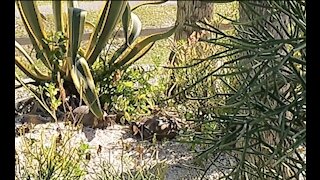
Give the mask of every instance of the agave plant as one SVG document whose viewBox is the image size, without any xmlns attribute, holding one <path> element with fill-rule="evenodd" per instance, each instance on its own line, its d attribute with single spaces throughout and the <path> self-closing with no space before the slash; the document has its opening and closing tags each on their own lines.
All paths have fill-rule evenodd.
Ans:
<svg viewBox="0 0 320 180">
<path fill-rule="evenodd" d="M 33 46 L 37 54 L 36 58 L 44 64 L 46 70 L 42 70 L 35 64 L 35 60 L 28 54 L 18 42 L 15 42 L 15 46 L 23 56 L 15 56 L 15 62 L 18 68 L 28 76 L 34 80 L 36 85 L 48 82 L 60 82 L 60 76 L 64 81 L 63 85 L 67 93 L 77 95 L 90 107 L 90 111 L 98 118 L 102 120 L 103 114 L 98 95 L 90 68 L 97 59 L 117 26 L 121 19 L 124 31 L 126 43 L 117 50 L 113 57 L 106 60 L 109 65 L 108 74 L 118 70 L 127 68 L 142 57 L 146 53 L 150 50 L 155 41 L 171 36 L 175 30 L 176 26 L 171 29 L 167 32 L 151 35 L 147 37 L 138 39 L 142 26 L 140 20 L 132 11 L 127 1 L 118 1 L 108 0 L 102 9 L 97 24 L 93 25 L 85 20 L 87 12 L 76 7 L 76 1 L 52 1 L 52 5 L 55 24 L 55 36 L 50 36 L 50 34 L 44 30 L 44 20 L 35 1 L 16 1 L 22 20 Z M 85 49 L 81 47 L 82 36 L 86 25 L 93 29 L 88 45 Z"/>
<path fill-rule="evenodd" d="M 234 162 L 225 177 L 235 179 L 305 179 L 306 171 L 305 149 L 306 143 L 306 16 L 305 1 L 268 1 L 240 1 L 240 20 L 234 20 L 229 17 L 223 17 L 232 22 L 236 31 L 234 34 L 220 30 L 206 22 L 199 22 L 197 27 L 212 33 L 217 37 L 209 39 L 202 39 L 202 41 L 221 47 L 222 50 L 206 58 L 203 58 L 201 62 L 181 68 L 188 68 L 204 62 L 214 62 L 223 59 L 223 63 L 217 65 L 213 71 L 200 77 L 199 80 L 184 88 L 180 93 L 190 92 L 200 83 L 209 78 L 215 77 L 225 89 L 226 96 L 213 106 L 211 112 L 207 112 L 211 117 L 201 121 L 203 126 L 214 122 L 219 129 L 208 128 L 201 133 L 194 136 L 195 143 L 210 144 L 198 157 L 205 158 L 209 155 L 218 155 L 223 152 L 234 157 Z M 216 96 L 212 96 L 203 98 L 212 99 Z M 215 161 L 210 166 L 215 165 Z"/>
</svg>

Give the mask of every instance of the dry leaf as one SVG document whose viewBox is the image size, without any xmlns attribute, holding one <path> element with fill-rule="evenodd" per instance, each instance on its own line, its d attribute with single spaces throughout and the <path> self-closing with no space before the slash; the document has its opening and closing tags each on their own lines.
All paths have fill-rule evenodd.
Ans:
<svg viewBox="0 0 320 180">
<path fill-rule="evenodd" d="M 90 161 L 91 157 L 91 154 L 88 152 L 87 154 L 86 152 L 85 159 Z"/>
<path fill-rule="evenodd" d="M 135 148 L 135 151 L 139 153 L 140 155 L 143 154 L 144 150 L 143 146 L 139 145 Z"/>
<path fill-rule="evenodd" d="M 102 150 L 102 146 L 100 145 L 98 145 L 97 154 L 99 155 L 100 154 Z"/>
<path fill-rule="evenodd" d="M 135 124 L 133 124 L 132 127 L 133 135 L 137 135 L 139 132 L 140 131 L 138 126 Z"/>
<path fill-rule="evenodd" d="M 62 142 L 62 136 L 60 132 L 59 133 L 59 134 L 57 138 L 56 139 L 56 144 L 58 145 L 62 145 L 61 140 Z"/>
</svg>

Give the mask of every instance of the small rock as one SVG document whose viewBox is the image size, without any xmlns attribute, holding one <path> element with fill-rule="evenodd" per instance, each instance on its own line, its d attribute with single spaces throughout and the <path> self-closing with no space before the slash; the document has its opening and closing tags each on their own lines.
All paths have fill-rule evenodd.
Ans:
<svg viewBox="0 0 320 180">
<path fill-rule="evenodd" d="M 104 112 L 104 114 L 103 119 L 100 119 L 100 120 L 90 111 L 88 106 L 84 105 L 82 106 L 80 106 L 74 109 L 73 111 L 75 118 L 75 122 L 73 123 L 78 124 L 80 121 L 84 126 L 88 127 L 99 128 L 103 128 L 107 127 L 110 123 L 111 122 L 108 122 L 106 117 L 108 116 L 106 112 Z"/>
<path fill-rule="evenodd" d="M 168 139 L 172 139 L 176 136 L 178 128 L 177 124 L 173 119 L 165 117 L 153 116 L 136 123 L 135 122 L 131 123 L 130 128 L 130 129 L 132 133 L 136 138 L 140 138 L 143 140 L 152 140 L 153 137 L 156 136 L 156 139 L 160 141 L 166 138 Z"/>
<path fill-rule="evenodd" d="M 25 114 L 26 115 L 22 115 L 22 117 L 20 121 L 22 124 L 27 123 L 31 123 L 36 125 L 39 124 L 43 124 L 51 121 L 50 120 L 50 119 L 43 117 L 39 115 Z"/>
</svg>

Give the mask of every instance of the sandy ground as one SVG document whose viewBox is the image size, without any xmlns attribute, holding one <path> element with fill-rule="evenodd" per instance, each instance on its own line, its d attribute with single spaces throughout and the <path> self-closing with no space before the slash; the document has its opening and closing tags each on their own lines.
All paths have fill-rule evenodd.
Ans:
<svg viewBox="0 0 320 180">
<path fill-rule="evenodd" d="M 194 155 L 191 151 L 189 145 L 176 142 L 175 140 L 162 142 L 154 144 L 144 141 L 138 141 L 132 138 L 127 126 L 115 125 L 103 130 L 101 129 L 84 128 L 81 130 L 75 131 L 70 141 L 71 146 L 79 146 L 80 142 L 88 144 L 90 149 L 91 159 L 87 164 L 89 173 L 87 174 L 85 179 L 94 179 L 94 174 L 99 171 L 100 167 L 96 164 L 103 161 L 111 163 L 114 167 L 116 169 L 120 170 L 121 166 L 126 170 L 133 169 L 135 165 L 142 165 L 151 166 L 161 161 L 165 162 L 167 168 L 165 179 L 169 180 L 188 179 L 199 179 L 202 175 L 203 171 L 198 169 L 192 163 L 192 160 Z M 43 133 L 45 144 L 49 143 L 51 138 L 59 133 L 56 130 L 58 126 L 61 130 L 62 137 L 71 132 L 69 128 L 62 123 L 47 123 L 49 124 L 36 125 L 31 133 L 27 133 L 24 137 L 36 139 L 40 139 L 40 134 Z M 221 174 L 215 166 L 212 166 L 204 178 L 213 180 L 218 178 Z M 225 166 L 231 163 L 225 156 L 222 156 L 216 160 L 216 166 Z M 21 144 L 22 136 L 15 137 L 15 143 L 17 154 L 21 153 Z M 141 155 L 138 150 L 136 150 L 142 146 L 143 152 Z M 97 155 L 97 150 L 100 145 L 101 147 L 101 152 Z M 120 160 L 125 158 L 125 162 Z"/>
</svg>

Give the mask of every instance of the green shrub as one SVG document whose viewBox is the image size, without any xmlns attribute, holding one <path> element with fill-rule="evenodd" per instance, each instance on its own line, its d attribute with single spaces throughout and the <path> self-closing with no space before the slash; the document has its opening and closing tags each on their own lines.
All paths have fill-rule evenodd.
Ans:
<svg viewBox="0 0 320 180">
<path fill-rule="evenodd" d="M 98 85 L 101 87 L 100 90 L 101 94 L 100 98 L 102 102 L 105 102 L 105 106 L 108 110 L 108 112 L 120 112 L 124 113 L 124 118 L 129 121 L 133 121 L 137 118 L 142 115 L 146 115 L 150 114 L 153 109 L 159 104 L 161 99 L 166 95 L 164 94 L 166 77 L 165 75 L 159 76 L 162 72 L 160 68 L 152 65 L 134 65 L 126 70 L 117 81 L 113 81 L 113 83 L 106 83 L 105 81 L 101 81 Z"/>
<path fill-rule="evenodd" d="M 184 114 L 187 119 L 192 120 L 202 118 L 209 114 L 215 113 L 219 109 L 213 108 L 224 102 L 227 97 L 232 93 L 221 78 L 210 75 L 219 66 L 228 60 L 228 58 L 222 55 L 226 48 L 221 46 L 217 46 L 213 44 L 201 41 L 203 38 L 216 36 L 215 34 L 201 29 L 199 32 L 195 32 L 186 40 L 180 40 L 177 42 L 173 43 L 172 50 L 174 54 L 172 60 L 169 64 L 169 70 L 172 75 L 170 87 L 168 89 L 167 94 L 169 97 L 172 105 L 178 104 L 178 109 Z M 231 2 L 233 3 L 219 4 L 214 4 L 215 12 L 210 23 L 217 27 L 222 23 L 227 24 L 227 21 L 219 15 L 236 18 L 238 14 L 238 2 Z M 235 31 L 231 28 L 230 30 L 226 30 L 227 34 L 234 35 Z M 230 77 L 227 83 L 234 81 Z M 223 70 L 226 72 L 229 70 L 225 69 Z M 237 84 L 233 83 L 233 87 Z"/>
<path fill-rule="evenodd" d="M 171 86 L 168 90 L 168 94 L 172 105 L 178 105 L 179 112 L 183 112 L 184 116 L 189 120 L 201 119 L 202 120 L 206 119 L 208 115 L 222 111 L 214 107 L 223 104 L 227 97 L 232 93 L 221 78 L 217 76 L 211 76 L 212 72 L 229 59 L 218 55 L 216 57 L 210 56 L 213 54 L 219 54 L 226 50 L 224 48 L 215 46 L 205 42 L 199 42 L 198 39 L 194 39 L 194 37 L 190 37 L 187 41 L 181 40 L 174 46 L 175 58 L 171 66 L 169 72 L 173 73 L 171 80 Z M 225 81 L 231 82 L 233 78 L 230 78 Z M 214 60 L 207 60 L 210 58 L 214 58 Z M 229 70 L 225 70 L 226 73 Z"/>
</svg>

